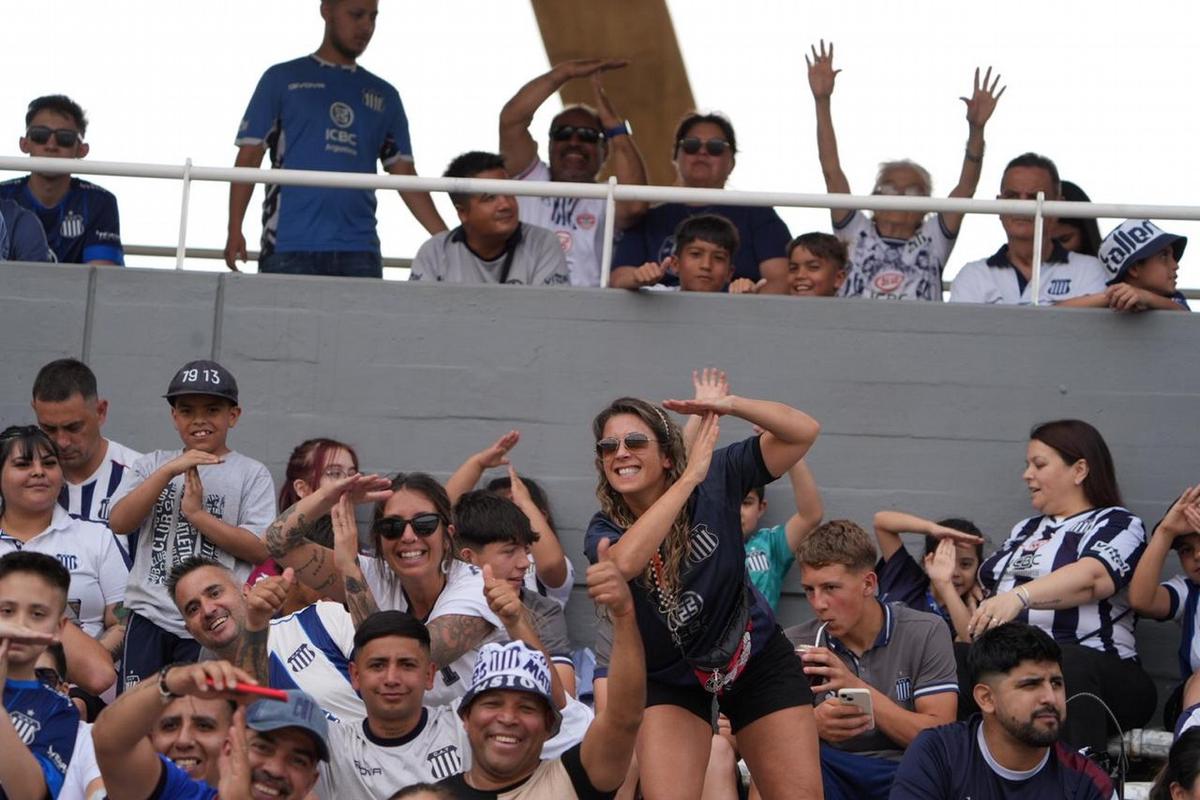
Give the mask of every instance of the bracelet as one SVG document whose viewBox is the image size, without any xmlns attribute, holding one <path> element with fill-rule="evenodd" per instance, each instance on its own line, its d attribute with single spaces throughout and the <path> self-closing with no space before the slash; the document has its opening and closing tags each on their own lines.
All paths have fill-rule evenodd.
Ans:
<svg viewBox="0 0 1200 800">
<path fill-rule="evenodd" d="M 1027 588 L 1022 586 L 1017 588 L 1015 592 L 1022 604 L 1024 610 L 1029 610 L 1031 606 L 1031 599 Z"/>
<path fill-rule="evenodd" d="M 164 705 L 183 696 L 175 693 L 171 692 L 167 686 L 166 679 L 169 671 L 178 666 L 183 665 L 178 662 L 164 666 L 158 675 L 158 690 L 160 698 L 163 701 Z"/>
<path fill-rule="evenodd" d="M 965 159 L 973 163 L 982 164 L 986 148 L 985 144 L 978 155 L 975 155 L 970 152 L 969 147 L 964 149 L 964 155 Z"/>
<path fill-rule="evenodd" d="M 610 140 L 616 137 L 630 134 L 630 128 L 627 120 L 622 122 L 618 125 L 604 130 L 605 137 Z"/>
</svg>

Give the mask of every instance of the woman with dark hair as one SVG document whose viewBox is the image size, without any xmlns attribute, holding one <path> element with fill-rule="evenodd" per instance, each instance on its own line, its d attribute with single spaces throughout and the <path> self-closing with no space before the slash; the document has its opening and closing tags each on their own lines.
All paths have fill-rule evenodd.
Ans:
<svg viewBox="0 0 1200 800">
<path fill-rule="evenodd" d="M 766 292 L 787 294 L 787 245 L 791 237 L 786 225 L 773 208 L 716 204 L 665 203 L 651 208 L 638 224 L 625 231 L 616 243 L 610 285 L 615 288 L 635 289 L 656 284 L 678 285 L 678 276 L 666 272 L 665 259 L 675 254 L 674 231 L 684 219 L 697 215 L 715 214 L 726 218 L 737 228 L 740 244 L 733 258 L 734 270 L 731 280 L 746 278 L 755 283 L 764 278 L 768 281 Z M 673 159 L 678 175 L 677 184 L 686 188 L 723 189 L 736 163 L 737 141 L 730 119 L 716 113 L 703 114 L 693 111 L 683 117 L 678 126 L 674 140 Z"/>
<path fill-rule="evenodd" d="M 333 599 L 346 604 L 356 625 L 376 610 L 404 610 L 427 624 L 431 639 L 431 658 L 439 668 L 432 691 L 426 693 L 426 705 L 436 705 L 452 701 L 466 690 L 479 646 L 501 625 L 486 603 L 480 571 L 455 558 L 451 538 L 451 505 L 443 486 L 429 474 L 401 472 L 391 479 L 375 475 L 352 475 L 325 484 L 287 509 L 266 529 L 266 547 L 282 567 L 293 567 L 298 580 Z M 371 530 L 375 555 L 367 555 L 325 547 L 305 538 L 314 521 L 329 514 L 345 495 L 349 504 L 376 502 Z"/>
<path fill-rule="evenodd" d="M 1051 237 L 1059 242 L 1068 251 L 1096 257 L 1102 240 L 1096 218 L 1059 218 L 1055 222 Z M 1063 180 L 1061 184 L 1062 200 L 1073 202 L 1091 202 L 1089 196 L 1077 185 L 1072 182 Z"/>
<path fill-rule="evenodd" d="M 595 563 L 601 539 L 613 542 L 607 553 L 631 584 L 639 627 L 646 651 L 647 699 L 637 751 L 643 792 L 648 799 L 700 797 L 712 743 L 711 706 L 714 698 L 729 722 L 761 795 L 766 798 L 819 796 L 821 787 L 817 738 L 808 683 L 768 604 L 748 581 L 740 519 L 741 499 L 753 488 L 775 480 L 804 456 L 819 433 L 819 424 L 806 414 L 783 404 L 733 396 L 664 402 L 665 409 L 703 417 L 687 450 L 682 431 L 659 406 L 628 396 L 614 401 L 595 418 L 597 495 L 601 508 L 588 525 L 585 553 Z M 727 413 L 761 427 L 762 434 L 713 451 L 719 432 L 718 417 Z"/>
<path fill-rule="evenodd" d="M 972 636 L 1014 619 L 1041 627 L 1060 644 L 1068 697 L 1089 693 L 1072 704 L 1064 728 L 1064 740 L 1076 747 L 1091 746 L 1094 752 L 1104 753 L 1108 734 L 1108 714 L 1098 699 L 1108 706 L 1124 730 L 1146 723 L 1155 709 L 1156 689 L 1138 661 L 1134 636 L 1135 615 L 1128 598 L 1128 584 L 1147 543 L 1142 521 L 1122 506 L 1112 457 L 1099 431 L 1084 421 L 1068 419 L 1039 424 L 1030 433 L 1023 476 L 1038 515 L 1019 522 L 1003 545 L 982 563 L 978 577 L 990 596 L 979 605 L 969 623 Z"/>
<path fill-rule="evenodd" d="M 1191 729 L 1179 736 L 1171 746 L 1166 763 L 1156 778 L 1149 795 L 1150 800 L 1200 800 L 1200 729 Z"/>
</svg>

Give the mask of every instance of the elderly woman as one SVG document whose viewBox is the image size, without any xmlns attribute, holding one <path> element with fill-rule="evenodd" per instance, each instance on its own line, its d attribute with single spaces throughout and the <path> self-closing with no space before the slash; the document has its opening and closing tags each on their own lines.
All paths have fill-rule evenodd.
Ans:
<svg viewBox="0 0 1200 800">
<path fill-rule="evenodd" d="M 963 221 L 963 214 L 940 213 L 928 216 L 920 211 L 877 211 L 870 219 L 857 210 L 833 209 L 832 218 L 835 233 L 849 248 L 847 275 L 841 290 L 842 296 L 941 301 L 941 275 Z M 840 164 L 831 111 L 831 99 L 838 70 L 833 69 L 833 44 L 822 43 L 806 59 L 809 82 L 816 106 L 818 154 L 829 194 L 850 194 L 850 186 Z M 984 128 L 1005 88 L 996 91 L 1000 77 L 992 79 L 990 66 L 982 81 L 977 68 L 971 98 L 960 98 L 966 103 L 969 131 L 959 181 L 949 196 L 953 198 L 972 198 L 981 174 L 984 152 Z M 881 163 L 872 194 L 928 197 L 933 193 L 929 172 L 910 160 Z"/>
<path fill-rule="evenodd" d="M 733 280 L 744 278 L 755 284 L 765 279 L 765 291 L 787 294 L 787 266 L 786 247 L 790 239 L 789 230 L 773 208 L 711 204 L 664 203 L 650 209 L 639 223 L 624 232 L 615 246 L 610 284 L 613 288 L 632 289 L 656 284 L 677 285 L 678 277 L 667 271 L 666 259 L 675 253 L 674 232 L 681 221 L 694 215 L 715 214 L 727 218 L 738 230 L 740 244 L 734 256 Z M 737 141 L 732 123 L 720 114 L 691 112 L 680 121 L 675 135 L 673 157 L 678 176 L 677 185 L 693 188 L 723 189 L 736 163 Z"/>
<path fill-rule="evenodd" d="M 1062 665 L 1068 699 L 1085 692 L 1093 696 L 1071 701 L 1063 738 L 1074 747 L 1092 746 L 1094 752 L 1105 752 L 1109 715 L 1097 698 L 1109 707 L 1124 730 L 1146 724 L 1155 709 L 1156 689 L 1138 662 L 1134 636 L 1135 615 L 1128 598 L 1128 584 L 1147 543 L 1142 521 L 1122 506 L 1111 455 L 1101 435 L 1091 424 L 1078 420 L 1060 420 L 1037 425 L 1030 434 L 1023 476 L 1037 515 L 1017 523 L 1008 539 L 980 567 L 979 580 L 991 596 L 979 605 L 969 624 L 972 636 L 1016 618 L 1042 628 L 1062 646 Z"/>
</svg>

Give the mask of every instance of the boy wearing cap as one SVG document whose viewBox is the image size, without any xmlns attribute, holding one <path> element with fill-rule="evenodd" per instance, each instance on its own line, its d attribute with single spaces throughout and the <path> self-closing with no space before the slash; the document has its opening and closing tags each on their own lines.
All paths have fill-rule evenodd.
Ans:
<svg viewBox="0 0 1200 800">
<path fill-rule="evenodd" d="M 162 711 L 177 698 L 184 696 L 245 702 L 253 697 L 232 691 L 237 682 L 252 682 L 251 678 L 225 661 L 208 661 L 197 664 L 170 665 L 125 693 L 102 714 L 92 729 L 96 755 L 109 797 L 115 800 L 154 798 L 177 800 L 211 800 L 218 796 L 218 788 L 190 776 L 186 771 L 155 751 L 150 736 Z M 324 713 L 310 696 L 298 690 L 287 691 L 287 701 L 261 700 L 236 713 L 228 732 L 228 753 L 221 758 L 219 795 L 227 797 L 249 797 L 259 800 L 300 800 L 306 797 L 317 781 L 320 762 L 329 762 L 328 728 Z"/>
<path fill-rule="evenodd" d="M 274 485 L 266 466 L 229 448 L 226 437 L 240 417 L 237 382 L 225 368 L 213 361 L 191 361 L 175 373 L 165 397 L 170 405 L 173 423 L 182 441 L 183 449 L 154 451 L 140 458 L 126 474 L 114 495 L 108 524 L 115 533 L 140 532 L 124 605 L 130 611 L 122 659 L 122 676 L 117 690 L 125 690 L 169 663 L 196 660 L 201 649 L 188 633 L 166 586 L 173 566 L 193 556 L 208 557 L 232 570 L 239 583 L 244 582 L 253 566 L 268 557 L 262 535 L 275 516 Z"/>
<path fill-rule="evenodd" d="M 1178 264 L 1187 242 L 1186 237 L 1165 232 L 1149 220 L 1125 220 L 1106 236 L 1097 255 L 1112 277 L 1108 280 L 1106 291 L 1097 297 L 1096 307 L 1107 306 L 1117 311 L 1168 310 L 1190 310 L 1185 298 L 1176 288 Z"/>
</svg>

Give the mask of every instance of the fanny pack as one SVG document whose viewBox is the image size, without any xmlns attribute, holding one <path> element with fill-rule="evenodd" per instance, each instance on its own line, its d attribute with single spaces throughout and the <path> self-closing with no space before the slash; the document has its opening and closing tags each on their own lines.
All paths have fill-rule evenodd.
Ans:
<svg viewBox="0 0 1200 800">
<path fill-rule="evenodd" d="M 683 652 L 684 658 L 701 684 L 708 692 L 720 695 L 726 687 L 732 684 L 744 669 L 751 655 L 751 641 L 752 621 L 750 617 L 750 605 L 749 590 L 743 587 L 738 602 L 719 639 L 710 647 L 702 652 Z"/>
</svg>

